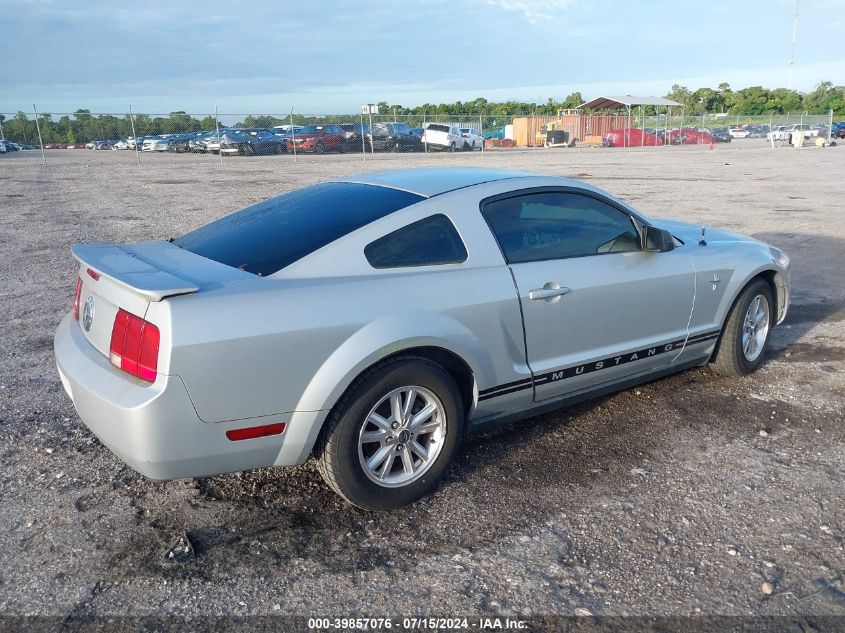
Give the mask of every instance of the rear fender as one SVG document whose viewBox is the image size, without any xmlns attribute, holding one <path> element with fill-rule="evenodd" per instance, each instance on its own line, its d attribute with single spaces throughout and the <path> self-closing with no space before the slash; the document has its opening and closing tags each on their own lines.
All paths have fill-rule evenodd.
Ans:
<svg viewBox="0 0 845 633">
<path fill-rule="evenodd" d="M 395 314 L 369 323 L 350 337 L 324 362 L 306 388 L 296 407 L 296 412 L 292 417 L 283 449 L 276 461 L 278 465 L 304 462 L 310 454 L 327 415 L 356 378 L 368 368 L 383 359 L 406 350 L 422 347 L 436 347 L 454 353 L 465 361 L 474 376 L 474 401 L 477 397 L 477 383 L 490 384 L 494 381 L 494 367 L 493 360 L 486 348 L 476 336 L 461 323 L 443 314 L 430 312 L 408 314 Z M 437 335 L 419 336 L 417 332 L 437 332 Z M 301 417 L 307 423 L 296 424 L 297 417 Z"/>
</svg>

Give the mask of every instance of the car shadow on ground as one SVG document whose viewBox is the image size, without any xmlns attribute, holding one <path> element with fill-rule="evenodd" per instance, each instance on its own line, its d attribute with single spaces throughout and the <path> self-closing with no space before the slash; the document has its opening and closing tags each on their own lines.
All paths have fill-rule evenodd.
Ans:
<svg viewBox="0 0 845 633">
<path fill-rule="evenodd" d="M 203 479 L 181 485 L 192 487 L 185 507 L 157 507 L 154 493 L 134 502 L 141 511 L 138 526 L 112 555 L 115 566 L 132 558 L 134 571 L 167 578 L 201 577 L 210 580 L 226 578 L 234 564 L 253 574 L 273 575 L 305 561 L 327 573 L 350 573 L 380 569 L 402 572 L 434 557 L 451 557 L 484 548 L 499 552 L 513 546 L 516 539 L 548 529 L 561 516 L 575 516 L 599 497 L 624 502 L 631 485 L 638 485 L 641 475 L 677 451 L 677 438 L 699 432 L 733 435 L 753 433 L 768 421 L 756 402 L 739 402 L 724 386 L 724 380 L 703 369 L 694 369 L 641 387 L 516 423 L 484 435 L 469 437 L 463 444 L 452 467 L 434 494 L 411 506 L 387 513 L 368 512 L 349 506 L 327 489 L 312 464 L 296 468 L 267 470 Z M 185 529 L 196 549 L 196 559 L 182 566 L 162 565 L 162 555 L 170 539 Z"/>
</svg>

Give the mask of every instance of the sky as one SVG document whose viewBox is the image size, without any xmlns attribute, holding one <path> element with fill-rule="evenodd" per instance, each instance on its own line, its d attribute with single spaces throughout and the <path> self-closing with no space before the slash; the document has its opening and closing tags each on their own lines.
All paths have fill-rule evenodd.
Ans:
<svg viewBox="0 0 845 633">
<path fill-rule="evenodd" d="M 728 82 L 736 89 L 758 84 L 771 88 L 788 86 L 795 0 L 453 0 L 324 0 L 317 2 L 202 1 L 0 0 L 3 32 L 0 42 L 0 112 L 30 111 L 35 103 L 41 112 L 62 113 L 84 108 L 99 112 L 167 113 L 178 109 L 197 114 L 220 113 L 354 113 L 362 104 L 383 101 L 408 106 L 478 98 L 542 102 L 578 91 L 587 99 L 602 95 L 665 95 L 674 83 L 694 88 Z M 792 87 L 807 92 L 823 79 L 845 84 L 845 0 L 801 0 Z"/>
</svg>

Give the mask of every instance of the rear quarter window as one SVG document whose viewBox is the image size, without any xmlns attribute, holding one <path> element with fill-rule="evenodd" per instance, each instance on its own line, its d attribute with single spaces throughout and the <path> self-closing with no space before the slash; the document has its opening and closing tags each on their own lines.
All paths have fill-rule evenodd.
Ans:
<svg viewBox="0 0 845 633">
<path fill-rule="evenodd" d="M 262 276 L 273 274 L 305 256 L 367 224 L 425 199 L 417 194 L 379 186 L 354 183 L 322 183 L 265 200 L 219 219 L 172 241 L 175 245 L 212 260 Z"/>
<path fill-rule="evenodd" d="M 381 269 L 386 268 L 423 266 L 465 262 L 467 258 L 467 251 L 453 224 L 445 215 L 437 214 L 403 227 L 365 246 L 365 256 L 372 267 Z"/>
</svg>

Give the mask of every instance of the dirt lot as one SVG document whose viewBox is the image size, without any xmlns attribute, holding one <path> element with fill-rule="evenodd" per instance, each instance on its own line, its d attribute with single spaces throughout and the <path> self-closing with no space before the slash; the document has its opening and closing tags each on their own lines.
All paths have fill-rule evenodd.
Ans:
<svg viewBox="0 0 845 633">
<path fill-rule="evenodd" d="M 139 168 L 132 152 L 50 151 L 46 169 L 35 151 L 0 157 L 0 231 L 4 325 L 0 336 L 0 550 L 0 613 L 77 617 L 94 614 L 298 614 L 302 615 L 547 614 L 648 615 L 845 615 L 845 372 L 845 148 L 768 149 L 763 141 L 743 140 L 727 146 L 620 150 L 569 150 L 382 157 L 366 161 L 350 156 L 235 158 L 145 155 Z M 80 241 L 133 241 L 167 238 L 273 194 L 338 175 L 401 166 L 443 164 L 506 167 L 577 177 L 611 190 L 649 215 L 699 221 L 755 235 L 785 249 L 793 259 L 793 304 L 786 323 L 776 329 L 765 367 L 745 379 L 719 379 L 703 368 L 468 440 L 437 494 L 403 511 L 376 515 L 349 508 L 328 491 L 312 465 L 169 483 L 148 482 L 113 457 L 83 426 L 59 383 L 52 355 L 53 330 L 71 305 L 75 268 L 68 249 Z M 197 557 L 182 564 L 163 564 L 165 551 L 183 530 L 193 543 Z"/>
</svg>

